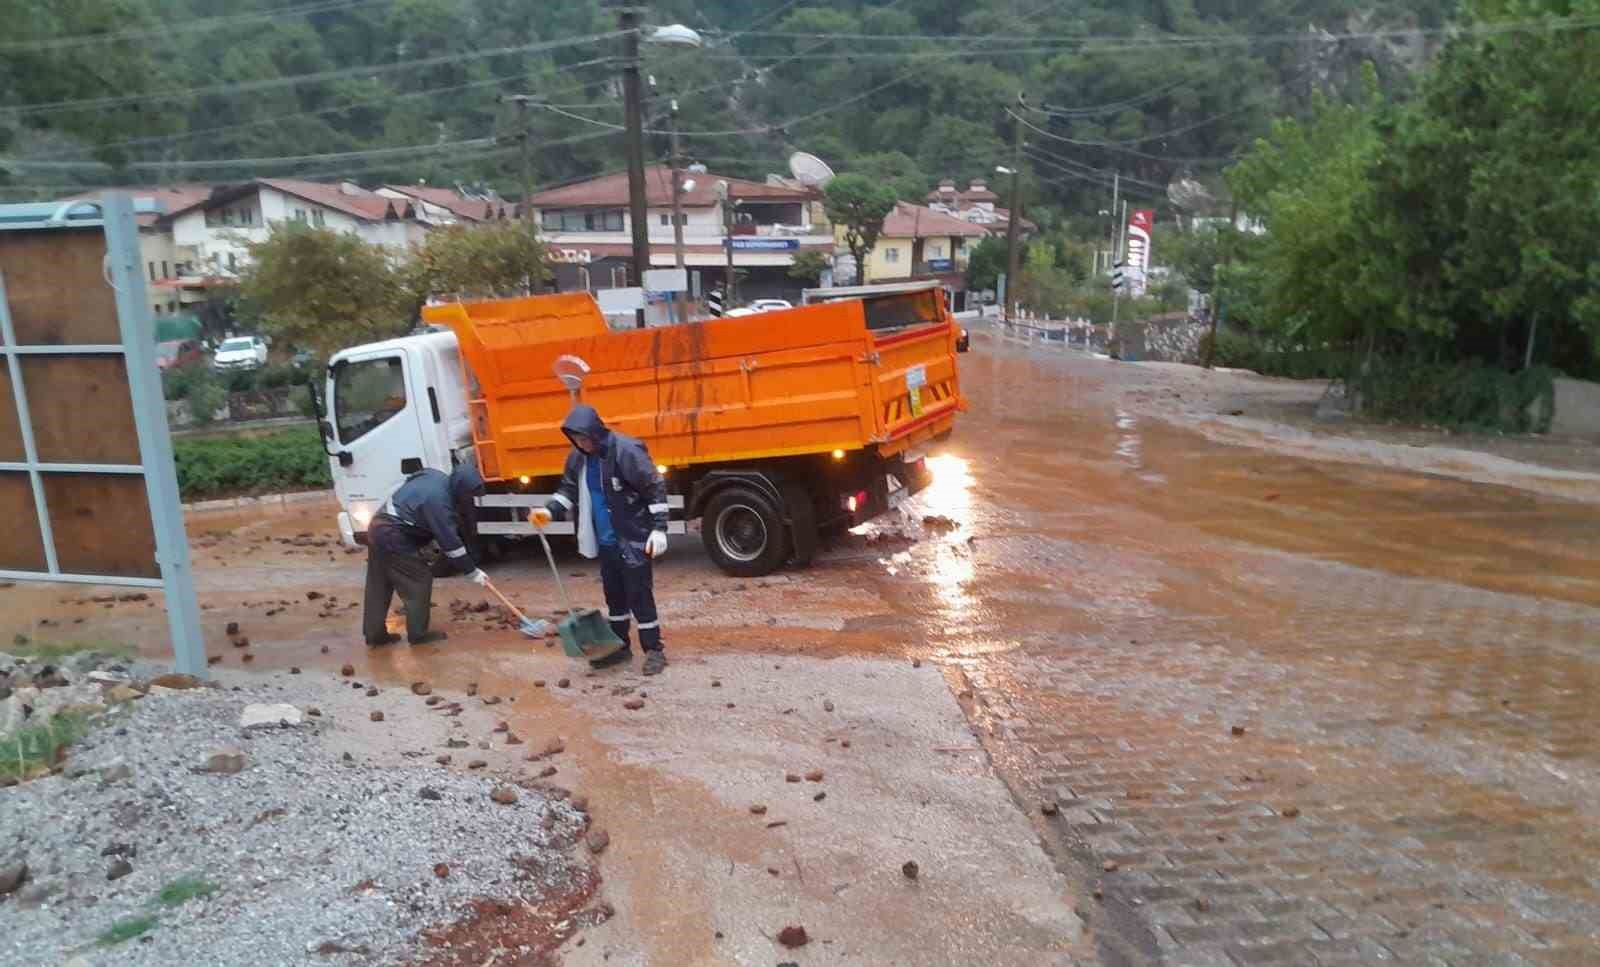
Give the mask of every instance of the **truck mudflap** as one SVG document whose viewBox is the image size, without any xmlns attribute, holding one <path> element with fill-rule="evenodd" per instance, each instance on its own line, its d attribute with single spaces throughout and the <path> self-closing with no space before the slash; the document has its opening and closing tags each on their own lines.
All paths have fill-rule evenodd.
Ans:
<svg viewBox="0 0 1600 967">
<path fill-rule="evenodd" d="M 510 521 L 480 520 L 476 526 L 481 536 L 532 537 L 537 533 L 532 524 L 526 520 L 526 510 L 546 506 L 554 496 L 550 494 L 490 494 L 477 499 L 479 509 L 493 508 L 510 509 L 514 519 Z M 670 517 L 668 527 L 668 535 L 681 535 L 687 532 L 686 523 L 682 518 L 685 500 L 682 494 L 670 494 L 668 500 Z M 546 535 L 575 535 L 576 529 L 575 522 L 569 521 L 553 521 L 545 530 Z"/>
</svg>

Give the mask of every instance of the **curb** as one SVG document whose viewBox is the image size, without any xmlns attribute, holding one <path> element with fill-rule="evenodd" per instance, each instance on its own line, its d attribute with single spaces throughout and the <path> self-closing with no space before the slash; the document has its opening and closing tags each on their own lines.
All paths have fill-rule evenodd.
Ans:
<svg viewBox="0 0 1600 967">
<path fill-rule="evenodd" d="M 260 506 L 281 505 L 306 502 L 332 497 L 334 492 L 331 488 L 326 490 L 296 492 L 249 497 L 231 498 L 185 503 L 181 506 L 183 511 L 200 511 L 243 508 Z"/>
</svg>

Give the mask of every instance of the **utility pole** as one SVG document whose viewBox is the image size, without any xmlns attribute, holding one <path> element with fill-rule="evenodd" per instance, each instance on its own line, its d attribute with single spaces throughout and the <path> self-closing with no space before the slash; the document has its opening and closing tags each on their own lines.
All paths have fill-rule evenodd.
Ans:
<svg viewBox="0 0 1600 967">
<path fill-rule="evenodd" d="M 1114 248 L 1113 253 L 1114 265 L 1122 261 L 1126 227 L 1126 211 L 1127 203 L 1125 199 L 1121 202 L 1120 217 L 1114 208 L 1113 215 L 1120 218 L 1118 225 L 1113 228 Z M 1117 327 L 1120 304 L 1121 287 L 1114 288 L 1113 313 L 1107 335 L 1107 354 L 1116 353 L 1116 358 L 1120 358 L 1120 350 L 1117 344 Z M 1128 281 L 1128 275 L 1123 275 L 1124 284 Z"/>
<path fill-rule="evenodd" d="M 633 257 L 635 283 L 642 287 L 645 273 L 650 267 L 650 261 L 644 173 L 642 99 L 640 68 L 640 36 L 639 23 L 640 7 L 624 6 L 618 9 L 619 27 L 624 34 L 623 81 L 625 104 L 626 144 Z M 644 309 L 636 310 L 636 328 L 645 328 Z"/>
<path fill-rule="evenodd" d="M 1020 111 L 1025 105 L 1024 95 L 1020 92 L 1017 97 L 1019 112 L 1013 118 L 1013 153 L 1011 169 L 1011 192 L 1007 234 L 1007 277 L 1004 309 L 1007 321 L 1015 321 L 1016 313 L 1020 257 L 1019 240 L 1021 215 L 1020 174 L 1023 140 L 1023 125 Z"/>
<path fill-rule="evenodd" d="M 683 221 L 681 199 L 682 189 L 682 162 L 677 124 L 678 103 L 675 98 L 670 101 L 669 119 L 671 163 L 672 216 L 674 240 L 674 260 L 677 269 L 686 271 Z M 678 323 L 687 322 L 687 293 L 681 289 L 676 295 L 677 319 Z"/>
<path fill-rule="evenodd" d="M 733 240 L 734 236 L 734 203 L 730 196 L 724 196 L 723 207 L 727 248 L 724 293 L 724 315 L 734 306 L 736 281 Z"/>
<path fill-rule="evenodd" d="M 530 202 L 533 182 L 531 144 L 531 124 L 528 109 L 539 100 L 536 96 L 523 94 L 507 94 L 500 97 L 501 103 L 512 103 L 517 104 L 521 161 L 521 181 L 522 197 L 520 211 L 530 235 L 538 236 L 538 227 L 533 220 Z M 529 295 L 534 294 L 535 280 L 530 279 L 528 283 Z"/>
</svg>

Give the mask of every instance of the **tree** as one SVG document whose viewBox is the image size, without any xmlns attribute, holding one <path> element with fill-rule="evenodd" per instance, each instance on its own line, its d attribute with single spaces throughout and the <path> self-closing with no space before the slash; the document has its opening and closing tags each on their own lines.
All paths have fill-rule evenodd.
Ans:
<svg viewBox="0 0 1600 967">
<path fill-rule="evenodd" d="M 1007 244 L 1005 238 L 997 236 L 985 236 L 974 246 L 969 257 L 967 272 L 968 289 L 985 290 L 997 288 L 999 276 L 1007 270 Z"/>
<path fill-rule="evenodd" d="M 266 333 L 283 343 L 312 349 L 325 358 L 344 347 L 399 335 L 410 329 L 413 310 L 407 288 L 387 252 L 352 235 L 289 221 L 274 224 L 265 241 L 249 243 L 250 261 L 241 278 L 241 294 Z"/>
<path fill-rule="evenodd" d="M 506 297 L 531 293 L 550 275 L 545 245 L 518 222 L 498 222 L 484 225 L 455 225 L 432 230 L 420 245 L 414 247 L 409 263 L 402 269 L 409 289 L 418 306 L 430 298 L 476 299 Z"/>
<path fill-rule="evenodd" d="M 795 256 L 793 263 L 787 271 L 789 277 L 800 281 L 816 283 L 821 277 L 822 273 L 830 267 L 831 261 L 824 253 L 817 251 L 802 251 Z"/>
<path fill-rule="evenodd" d="M 860 174 L 846 174 L 833 178 L 824 189 L 826 211 L 830 220 L 844 231 L 844 242 L 858 265 L 858 282 L 867 283 L 867 257 L 875 245 L 886 218 L 895 207 L 897 200 L 893 190 Z"/>
</svg>

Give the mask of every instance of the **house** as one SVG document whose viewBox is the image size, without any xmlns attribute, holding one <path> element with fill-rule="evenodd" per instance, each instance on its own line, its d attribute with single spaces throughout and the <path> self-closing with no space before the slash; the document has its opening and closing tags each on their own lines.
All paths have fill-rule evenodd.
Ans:
<svg viewBox="0 0 1600 967">
<path fill-rule="evenodd" d="M 247 243 L 265 241 L 271 224 L 291 220 L 354 234 L 366 241 L 399 251 L 422 238 L 427 226 L 417 216 L 417 203 L 408 198 L 388 197 L 347 182 L 333 184 L 278 178 L 259 178 L 249 182 L 215 187 L 207 196 L 166 216 L 161 222 L 169 229 L 182 266 L 178 278 L 234 278 L 248 258 Z"/>
<path fill-rule="evenodd" d="M 925 197 L 929 208 L 987 228 L 990 234 L 1004 234 L 1009 230 L 1010 210 L 997 206 L 999 196 L 989 188 L 985 179 L 973 179 L 966 190 L 958 191 L 952 179 L 945 179 Z M 1025 233 L 1031 231 L 1034 226 L 1025 219 L 1021 226 Z"/>
<path fill-rule="evenodd" d="M 473 191 L 425 185 L 385 185 L 375 190 L 377 195 L 393 199 L 410 201 L 414 206 L 418 220 L 430 226 L 454 224 L 475 224 L 516 218 L 516 206 L 502 199 L 491 190 Z"/>
<path fill-rule="evenodd" d="M 835 242 L 830 229 L 813 222 L 814 189 L 752 181 L 713 174 L 695 167 L 682 173 L 683 189 L 680 195 L 686 264 L 692 291 L 699 293 L 723 284 L 731 248 L 741 302 L 761 298 L 796 298 L 804 284 L 787 276 L 797 254 L 811 250 L 832 257 Z M 535 194 L 528 203 L 556 263 L 556 283 L 561 290 L 610 288 L 638 284 L 632 273 L 632 234 L 627 174 L 613 174 Z M 675 266 L 671 167 L 651 166 L 644 170 L 651 267 Z M 727 203 L 719 196 L 718 183 L 726 183 Z"/>
<path fill-rule="evenodd" d="M 972 245 L 989 234 L 988 229 L 956 217 L 908 202 L 900 201 L 885 219 L 874 247 L 868 254 L 865 274 L 859 277 L 863 284 L 898 281 L 936 279 L 942 281 L 960 308 L 965 290 L 965 271 Z M 841 226 L 837 230 L 838 246 L 844 251 L 843 230 Z"/>
<path fill-rule="evenodd" d="M 135 208 L 141 251 L 141 260 L 147 271 L 147 289 L 152 315 L 161 318 L 190 311 L 195 303 L 204 301 L 203 294 L 186 291 L 179 287 L 163 283 L 175 278 L 181 259 L 169 228 L 163 224 L 165 217 L 205 199 L 212 192 L 212 186 L 204 184 L 181 184 L 172 186 L 150 187 L 142 186 L 117 189 L 141 201 Z M 64 200 L 96 200 L 104 193 L 97 191 L 80 194 Z M 141 203 L 146 198 L 153 203 L 148 207 Z"/>
</svg>

